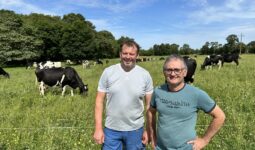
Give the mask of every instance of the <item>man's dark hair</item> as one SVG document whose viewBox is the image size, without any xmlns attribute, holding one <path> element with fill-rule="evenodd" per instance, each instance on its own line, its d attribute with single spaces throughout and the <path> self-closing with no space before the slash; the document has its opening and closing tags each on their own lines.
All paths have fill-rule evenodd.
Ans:
<svg viewBox="0 0 255 150">
<path fill-rule="evenodd" d="M 122 49 L 123 45 L 127 45 L 129 47 L 133 47 L 134 45 L 137 49 L 137 54 L 139 54 L 140 46 L 133 40 L 125 40 L 121 43 L 120 47 L 120 51 L 122 51 Z"/>
</svg>

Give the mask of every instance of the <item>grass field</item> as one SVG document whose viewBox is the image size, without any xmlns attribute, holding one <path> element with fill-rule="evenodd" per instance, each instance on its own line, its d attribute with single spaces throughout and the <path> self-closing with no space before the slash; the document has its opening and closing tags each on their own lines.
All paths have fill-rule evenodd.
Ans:
<svg viewBox="0 0 255 150">
<path fill-rule="evenodd" d="M 73 66 L 77 71 L 85 83 L 89 84 L 89 91 L 87 97 L 76 94 L 72 98 L 69 91 L 66 92 L 66 96 L 62 97 L 60 89 L 56 88 L 47 90 L 45 97 L 40 96 L 37 85 L 35 85 L 35 79 L 34 70 L 26 70 L 25 67 L 13 68 L 3 68 L 10 74 L 11 78 L 7 79 L 1 76 L 0 81 L 0 150 L 23 150 L 27 149 L 36 150 L 67 150 L 72 149 L 95 150 L 100 149 L 100 146 L 96 145 L 92 138 L 94 127 L 94 104 L 98 80 L 103 70 L 107 66 L 96 66 L 93 68 L 84 70 L 81 66 Z M 255 111 L 255 55 L 241 55 L 240 64 L 237 68 L 234 64 L 226 63 L 220 71 L 215 68 L 211 70 L 204 71 L 200 71 L 200 66 L 205 56 L 197 56 L 198 66 L 196 72 L 195 81 L 193 85 L 205 90 L 208 94 L 214 98 L 217 103 L 224 111 L 226 115 L 226 121 L 223 127 L 206 148 L 206 150 L 251 150 L 255 149 L 255 121 L 254 117 Z M 155 86 L 162 84 L 164 80 L 162 72 L 162 67 L 163 61 L 153 61 L 138 63 L 151 73 Z M 199 113 L 197 129 L 198 134 L 203 134 L 210 121 L 210 116 Z M 118 59 L 111 60 L 109 65 L 118 62 Z"/>
</svg>

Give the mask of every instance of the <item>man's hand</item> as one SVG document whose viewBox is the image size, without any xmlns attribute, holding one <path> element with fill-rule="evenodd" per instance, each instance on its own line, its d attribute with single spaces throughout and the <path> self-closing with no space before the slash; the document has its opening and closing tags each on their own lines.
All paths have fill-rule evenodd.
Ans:
<svg viewBox="0 0 255 150">
<path fill-rule="evenodd" d="M 146 129 L 143 133 L 142 139 L 142 143 L 146 145 L 148 144 L 148 135 Z"/>
<path fill-rule="evenodd" d="M 195 140 L 192 140 L 188 142 L 188 144 L 192 144 L 193 146 L 193 150 L 200 150 L 204 148 L 208 143 L 208 141 L 207 141 L 202 138 L 197 137 Z"/>
<path fill-rule="evenodd" d="M 95 141 L 97 144 L 101 144 L 104 143 L 104 134 L 103 130 L 97 130 L 94 132 L 94 136 L 93 137 Z"/>
</svg>

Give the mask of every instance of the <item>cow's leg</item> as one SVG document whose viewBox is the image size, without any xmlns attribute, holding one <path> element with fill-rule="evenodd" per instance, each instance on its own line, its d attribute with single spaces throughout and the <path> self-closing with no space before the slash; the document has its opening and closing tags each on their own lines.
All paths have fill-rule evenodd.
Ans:
<svg viewBox="0 0 255 150">
<path fill-rule="evenodd" d="M 60 82 L 60 86 L 61 86 L 65 77 L 65 75 L 63 74 Z"/>
<path fill-rule="evenodd" d="M 237 66 L 239 65 L 239 64 L 238 60 L 234 60 Z"/>
<path fill-rule="evenodd" d="M 74 96 L 73 89 L 71 89 L 71 96 Z"/>
<path fill-rule="evenodd" d="M 222 62 L 221 59 L 218 63 L 218 67 L 219 65 L 218 70 L 220 70 L 222 66 Z"/>
<path fill-rule="evenodd" d="M 44 96 L 44 92 L 45 86 L 44 88 L 44 83 L 45 82 L 41 81 L 39 86 L 40 94 L 40 95 Z"/>
<path fill-rule="evenodd" d="M 65 86 L 63 87 L 62 88 L 62 95 L 63 97 L 66 89 L 66 86 Z"/>
<path fill-rule="evenodd" d="M 55 85 L 53 87 L 60 85 L 60 82 L 58 80 Z"/>
</svg>

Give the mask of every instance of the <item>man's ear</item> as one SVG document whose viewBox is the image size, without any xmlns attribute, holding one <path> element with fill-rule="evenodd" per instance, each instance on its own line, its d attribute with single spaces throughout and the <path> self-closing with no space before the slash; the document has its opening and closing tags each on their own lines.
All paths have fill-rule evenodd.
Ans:
<svg viewBox="0 0 255 150">
<path fill-rule="evenodd" d="M 184 69 L 184 77 L 188 76 L 187 75 L 187 69 Z"/>
</svg>

